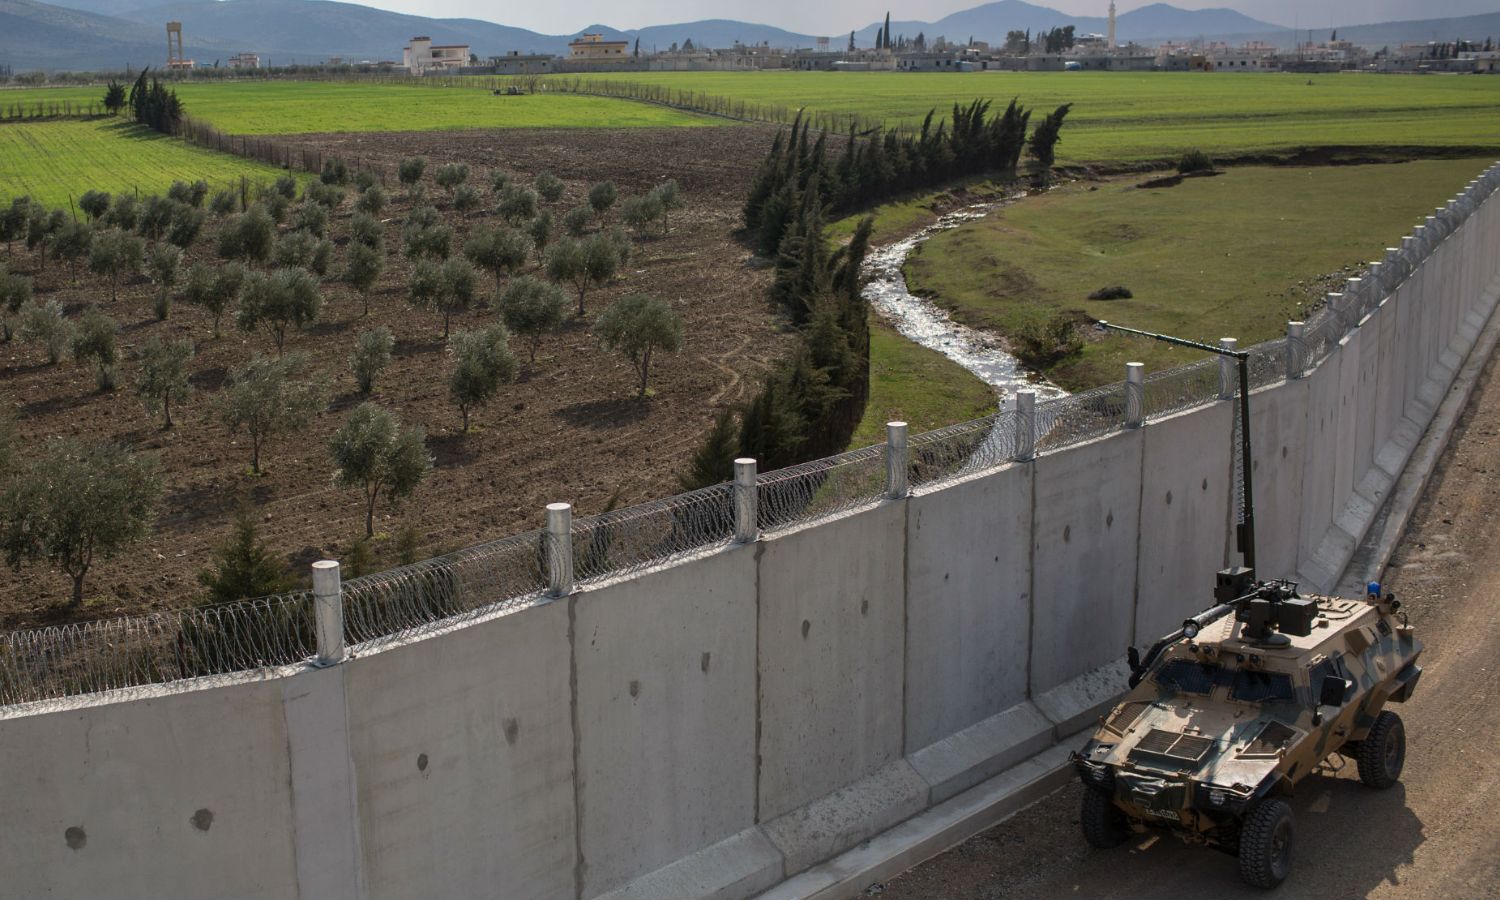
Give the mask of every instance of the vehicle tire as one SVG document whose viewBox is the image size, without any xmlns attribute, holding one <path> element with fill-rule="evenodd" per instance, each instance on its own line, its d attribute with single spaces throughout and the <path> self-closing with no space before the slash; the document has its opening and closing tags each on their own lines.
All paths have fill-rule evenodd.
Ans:
<svg viewBox="0 0 1500 900">
<path fill-rule="evenodd" d="M 1126 840 L 1129 832 L 1124 813 L 1114 803 L 1110 796 L 1101 791 L 1084 787 L 1080 817 L 1081 826 L 1086 842 L 1096 849 L 1110 849 L 1118 846 Z"/>
<path fill-rule="evenodd" d="M 1360 779 L 1367 786 L 1379 789 L 1386 789 L 1397 783 L 1403 770 L 1406 750 L 1404 726 L 1399 716 L 1392 711 L 1382 711 L 1366 737 L 1361 741 L 1357 752 L 1356 759 Z"/>
<path fill-rule="evenodd" d="M 1292 864 L 1292 846 L 1295 833 L 1295 825 L 1292 810 L 1286 802 L 1274 798 L 1264 800 L 1250 811 L 1242 824 L 1239 849 L 1239 869 L 1242 880 L 1254 887 L 1268 889 L 1278 886 L 1289 874 Z"/>
</svg>

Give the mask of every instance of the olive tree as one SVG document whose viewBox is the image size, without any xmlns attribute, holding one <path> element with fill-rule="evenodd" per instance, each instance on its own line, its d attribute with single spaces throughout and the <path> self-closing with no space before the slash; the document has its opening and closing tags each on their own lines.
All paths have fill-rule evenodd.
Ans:
<svg viewBox="0 0 1500 900">
<path fill-rule="evenodd" d="M 499 299 L 498 306 L 507 329 L 525 339 L 529 350 L 528 363 L 533 365 L 541 341 L 544 336 L 559 329 L 563 322 L 566 301 L 562 290 L 549 282 L 529 276 L 524 276 L 511 282 Z"/>
<path fill-rule="evenodd" d="M 545 202 L 553 203 L 562 198 L 565 188 L 564 182 L 548 171 L 543 171 L 536 176 L 534 183 L 535 189 Z"/>
<path fill-rule="evenodd" d="M 136 391 L 148 413 L 154 415 L 160 412 L 164 417 L 162 429 L 171 429 L 173 425 L 171 410 L 174 403 L 180 403 L 192 394 L 188 365 L 195 353 L 191 340 L 164 341 L 158 336 L 153 336 L 137 351 L 138 367 L 135 384 Z"/>
<path fill-rule="evenodd" d="M 330 441 L 330 453 L 334 466 L 336 483 L 341 486 L 359 488 L 362 492 L 365 505 L 366 538 L 374 536 L 373 520 L 375 505 L 383 492 L 393 503 L 409 496 L 431 471 L 432 459 L 425 448 L 425 432 L 419 427 L 404 427 L 396 415 L 367 400 L 354 410 Z"/>
<path fill-rule="evenodd" d="M 623 205 L 621 217 L 625 224 L 641 233 L 645 232 L 650 225 L 664 216 L 664 209 L 660 199 L 655 194 L 649 194 L 643 197 L 628 198 Z"/>
<path fill-rule="evenodd" d="M 421 181 L 426 167 L 426 158 L 419 157 L 408 157 L 401 160 L 398 169 L 398 178 L 401 184 L 410 190 Z"/>
<path fill-rule="evenodd" d="M 196 264 L 189 269 L 184 286 L 184 298 L 188 303 L 202 308 L 212 317 L 212 336 L 217 339 L 220 335 L 220 327 L 223 313 L 237 303 L 248 273 L 242 264 L 231 262 L 221 266 L 216 270 L 203 263 Z"/>
<path fill-rule="evenodd" d="M 174 214 L 177 204 L 171 199 L 157 195 L 147 196 L 142 206 L 139 216 L 137 226 L 140 235 L 152 241 L 159 240 L 169 226 Z"/>
<path fill-rule="evenodd" d="M 548 277 L 555 281 L 569 283 L 577 292 L 578 300 L 577 317 L 584 317 L 586 293 L 590 287 L 603 285 L 615 276 L 619 265 L 618 251 L 610 237 L 602 233 L 592 235 L 581 240 L 565 239 L 554 244 L 547 254 L 546 270 Z"/>
<path fill-rule="evenodd" d="M 360 394 L 372 393 L 376 378 L 391 362 L 395 340 L 389 329 L 381 326 L 360 333 L 357 337 L 355 349 L 351 356 L 351 369 L 355 377 Z"/>
<path fill-rule="evenodd" d="M 376 250 L 384 249 L 384 228 L 380 221 L 370 214 L 357 212 L 350 217 L 349 226 L 349 238 L 351 243 L 362 244 Z"/>
<path fill-rule="evenodd" d="M 588 202 L 595 215 L 602 217 L 614 206 L 618 198 L 618 193 L 614 184 L 610 181 L 602 181 L 591 186 L 588 193 Z"/>
<path fill-rule="evenodd" d="M 181 249 L 187 249 L 197 240 L 207 219 L 207 213 L 200 208 L 182 205 L 178 205 L 170 221 L 166 234 L 166 240 L 171 244 Z"/>
<path fill-rule="evenodd" d="M 501 192 L 497 207 L 498 214 L 513 225 L 529 220 L 535 215 L 538 207 L 538 194 L 534 191 L 519 184 L 510 184 Z"/>
<path fill-rule="evenodd" d="M 388 199 L 385 189 L 378 184 L 374 184 L 362 192 L 356 200 L 354 206 L 355 211 L 372 216 L 378 216 L 387 205 Z"/>
<path fill-rule="evenodd" d="M 301 354 L 271 360 L 257 355 L 244 365 L 231 370 L 219 404 L 220 417 L 232 432 L 244 431 L 250 439 L 252 452 L 251 469 L 256 475 L 261 473 L 259 461 L 266 441 L 279 435 L 299 431 L 307 426 L 326 403 L 326 392 L 319 382 L 301 377 L 307 366 L 306 357 Z"/>
<path fill-rule="evenodd" d="M 307 232 L 319 238 L 323 237 L 327 231 L 329 220 L 328 209 L 320 204 L 306 199 L 302 204 L 298 206 L 291 220 L 290 224 L 293 230 Z"/>
<path fill-rule="evenodd" d="M 133 194 L 122 194 L 115 198 L 111 206 L 102 221 L 105 225 L 127 231 L 132 231 L 137 227 L 140 205 Z"/>
<path fill-rule="evenodd" d="M 649 196 L 654 196 L 661 206 L 662 212 L 661 216 L 663 232 L 668 229 L 668 217 L 671 211 L 681 208 L 683 202 L 679 186 L 675 179 L 669 179 L 654 187 Z"/>
<path fill-rule="evenodd" d="M 453 359 L 453 368 L 449 378 L 450 397 L 461 412 L 463 434 L 468 432 L 472 411 L 488 403 L 498 391 L 501 384 L 514 379 L 516 368 L 515 359 L 508 346 L 508 334 L 503 326 L 495 325 L 481 330 L 456 333 L 450 342 Z"/>
<path fill-rule="evenodd" d="M 463 250 L 465 256 L 476 266 L 493 274 L 497 292 L 505 275 L 513 274 L 525 265 L 530 248 L 526 236 L 512 228 L 498 226 L 493 228 L 476 230 L 465 244 Z"/>
<path fill-rule="evenodd" d="M 95 235 L 90 249 L 89 262 L 90 271 L 109 280 L 111 301 L 117 300 L 117 287 L 120 279 L 134 274 L 140 270 L 144 251 L 143 241 L 135 235 L 120 229 L 107 229 Z"/>
<path fill-rule="evenodd" d="M 13 336 L 13 323 L 16 316 L 31 302 L 33 284 L 31 279 L 18 274 L 6 272 L 4 266 L 0 264 L 0 341 L 9 342 Z"/>
<path fill-rule="evenodd" d="M 73 336 L 73 324 L 65 317 L 61 304 L 54 298 L 41 305 L 28 300 L 19 312 L 20 334 L 23 341 L 41 344 L 47 355 L 48 363 L 54 365 L 60 362 Z"/>
<path fill-rule="evenodd" d="M 32 202 L 28 196 L 15 197 L 7 208 L 0 209 L 0 240 L 5 243 L 8 258 L 13 257 L 12 243 L 26 237 L 30 216 L 30 209 Z"/>
<path fill-rule="evenodd" d="M 429 206 L 414 209 L 409 215 L 403 231 L 406 255 L 414 259 L 422 257 L 445 259 L 449 256 L 452 237 L 452 228 L 443 222 L 437 210 Z"/>
<path fill-rule="evenodd" d="M 154 461 L 136 456 L 124 448 L 111 444 L 90 445 L 69 439 L 51 439 L 8 480 L 0 494 L 0 543 L 9 565 L 17 572 L 27 563 L 45 563 L 60 569 L 72 579 L 72 605 L 82 604 L 86 576 L 96 562 L 109 559 L 146 537 L 153 527 L 163 486 Z"/>
<path fill-rule="evenodd" d="M 68 263 L 70 278 L 76 278 L 78 260 L 87 258 L 91 251 L 94 234 L 94 228 L 88 223 L 74 222 L 70 220 L 50 236 L 55 257 Z"/>
<path fill-rule="evenodd" d="M 234 191 L 225 189 L 214 193 L 209 202 L 209 210 L 217 217 L 224 217 L 234 213 L 239 206 L 239 199 Z"/>
<path fill-rule="evenodd" d="M 434 181 L 451 194 L 458 186 L 467 182 L 469 175 L 469 167 L 462 163 L 449 163 L 439 167 L 434 174 Z"/>
<path fill-rule="evenodd" d="M 576 238 L 584 236 L 588 231 L 593 221 L 593 214 L 590 208 L 586 206 L 579 206 L 571 209 L 562 216 L 562 228 L 569 235 Z"/>
<path fill-rule="evenodd" d="M 109 210 L 112 198 L 110 193 L 96 190 L 88 190 L 80 197 L 78 205 L 88 216 L 91 221 L 97 221 L 105 215 Z"/>
<path fill-rule="evenodd" d="M 482 199 L 480 193 L 472 185 L 464 184 L 458 186 L 453 192 L 452 201 L 453 209 L 462 216 L 466 216 L 481 205 Z"/>
<path fill-rule="evenodd" d="M 413 267 L 409 280 L 409 295 L 414 306 L 442 313 L 443 318 L 443 339 L 449 336 L 451 316 L 468 310 L 473 307 L 475 291 L 475 275 L 472 267 L 463 259 L 453 259 L 441 264 L 428 260 L 421 260 Z"/>
<path fill-rule="evenodd" d="M 273 264 L 280 268 L 299 268 L 319 276 L 326 275 L 332 257 L 333 245 L 329 240 L 320 238 L 311 232 L 298 230 L 287 233 L 276 241 L 272 258 Z"/>
<path fill-rule="evenodd" d="M 370 292 L 382 273 L 384 264 L 384 255 L 380 250 L 359 242 L 351 242 L 348 247 L 345 270 L 342 275 L 342 279 L 361 294 L 363 305 L 363 315 L 368 316 Z"/>
<path fill-rule="evenodd" d="M 647 380 L 653 355 L 659 352 L 677 352 L 681 346 L 681 319 L 663 300 L 636 293 L 616 301 L 601 315 L 594 328 L 595 334 L 606 349 L 619 352 L 629 360 L 639 376 L 639 397 L 647 396 Z"/>
<path fill-rule="evenodd" d="M 526 234 L 530 239 L 539 264 L 545 263 L 545 251 L 551 240 L 553 229 L 553 217 L 551 212 L 547 210 L 541 210 L 526 227 Z"/>
<path fill-rule="evenodd" d="M 152 308 L 158 320 L 164 320 L 169 316 L 171 301 L 171 290 L 179 280 L 182 251 L 173 244 L 156 244 L 147 256 L 146 267 L 148 276 L 158 288 L 158 293 Z"/>
<path fill-rule="evenodd" d="M 263 263 L 269 259 L 273 250 L 275 234 L 275 221 L 263 205 L 256 204 L 247 211 L 229 219 L 219 231 L 217 253 L 223 259 L 243 261 L 249 263 Z"/>
<path fill-rule="evenodd" d="M 250 332 L 263 326 L 272 337 L 279 356 L 283 353 L 286 334 L 289 328 L 303 328 L 317 320 L 322 308 L 322 297 L 315 279 L 305 270 L 294 268 L 283 268 L 270 273 L 253 273 L 246 279 L 240 299 L 236 322 L 241 331 Z"/>
<path fill-rule="evenodd" d="M 71 339 L 71 350 L 74 357 L 80 364 L 93 365 L 98 389 L 102 392 L 112 390 L 115 386 L 119 354 L 116 338 L 118 327 L 114 320 L 105 315 L 97 306 L 91 306 L 80 319 Z"/>
</svg>

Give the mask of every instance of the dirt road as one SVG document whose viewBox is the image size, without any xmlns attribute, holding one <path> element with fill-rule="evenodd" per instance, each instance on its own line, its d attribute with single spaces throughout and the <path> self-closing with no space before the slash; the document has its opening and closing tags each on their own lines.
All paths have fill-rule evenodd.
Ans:
<svg viewBox="0 0 1500 900">
<path fill-rule="evenodd" d="M 1314 775 L 1300 785 L 1294 803 L 1299 828 L 1295 873 L 1273 896 L 1280 898 L 1441 898 L 1447 900 L 1500 897 L 1500 471 L 1500 363 L 1491 362 L 1393 562 L 1387 585 L 1403 600 L 1426 645 L 1423 682 L 1412 702 L 1395 708 L 1406 721 L 1409 753 L 1402 783 L 1383 793 L 1360 786 L 1352 763 L 1335 776 Z M 1138 839 L 1115 851 L 1090 851 L 1078 832 L 1079 787 L 1075 782 L 1000 826 L 868 893 L 886 900 L 957 900 L 1089 898 L 1228 898 L 1269 896 L 1238 883 L 1234 860 L 1226 855 L 1184 846 L 1170 837 Z"/>
</svg>

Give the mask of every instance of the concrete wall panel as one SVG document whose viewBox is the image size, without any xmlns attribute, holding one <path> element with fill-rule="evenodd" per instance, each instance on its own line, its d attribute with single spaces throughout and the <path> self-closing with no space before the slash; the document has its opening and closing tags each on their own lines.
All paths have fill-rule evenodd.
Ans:
<svg viewBox="0 0 1500 900">
<path fill-rule="evenodd" d="M 1399 404 L 1402 363 L 1398 336 L 1400 319 L 1399 295 L 1393 295 L 1382 304 L 1379 325 L 1374 444 L 1377 453 L 1391 439 L 1402 412 Z"/>
<path fill-rule="evenodd" d="M 551 898 L 573 895 L 575 851 L 568 603 L 553 602 L 522 609 L 346 662 L 351 747 L 355 763 L 362 850 L 370 898 L 502 896 L 509 898 Z"/>
<path fill-rule="evenodd" d="M 1305 442 L 1308 426 L 1308 393 L 1311 379 L 1303 378 L 1253 393 L 1251 399 L 1252 466 L 1257 520 L 1257 567 L 1262 577 L 1274 578 L 1291 577 L 1297 569 L 1305 497 L 1303 479 Z M 1236 545 L 1230 541 L 1230 563 L 1238 564 Z M 1230 510 L 1230 523 L 1238 522 L 1239 509 Z"/>
<path fill-rule="evenodd" d="M 1341 353 L 1337 350 L 1307 377 L 1307 419 L 1303 446 L 1302 513 L 1300 527 L 1298 563 L 1311 558 L 1333 518 L 1335 458 L 1339 414 Z"/>
<path fill-rule="evenodd" d="M 1356 415 L 1353 472 L 1353 480 L 1356 486 L 1373 464 L 1376 445 L 1375 441 L 1380 354 L 1381 322 L 1384 313 L 1378 308 L 1361 324 L 1361 334 L 1358 379 L 1355 411 Z"/>
<path fill-rule="evenodd" d="M 892 503 L 764 540 L 759 570 L 760 763 L 759 816 L 762 821 L 784 814 L 879 769 L 902 754 L 903 703 L 905 503 Z"/>
<path fill-rule="evenodd" d="M 578 779 L 584 898 L 597 896 L 754 825 L 755 818 L 756 650 L 756 548 L 738 545 L 699 559 L 579 593 L 575 599 L 575 642 L 579 738 Z"/>
<path fill-rule="evenodd" d="M 907 596 L 906 753 L 914 752 L 1013 706 L 1025 698 L 1030 615 L 1032 467 L 1023 463 L 916 496 L 909 501 Z"/>
<path fill-rule="evenodd" d="M 1030 687 L 1033 696 L 1120 657 L 1132 639 L 1143 439 L 1141 428 L 1039 457 L 1036 462 L 1033 546 L 1034 606 Z"/>
<path fill-rule="evenodd" d="M 109 898 L 149 900 L 164 897 L 288 898 L 297 896 L 288 742 L 279 681 L 261 680 L 0 720 L 0 895 L 18 898 Z"/>
<path fill-rule="evenodd" d="M 1177 627 L 1186 618 L 1212 605 L 1213 574 L 1225 566 L 1231 541 L 1230 503 L 1239 474 L 1233 471 L 1234 403 L 1224 402 L 1148 424 L 1145 428 L 1134 644 L 1147 645 Z"/>
<path fill-rule="evenodd" d="M 1309 448 L 1313 451 L 1334 456 L 1334 477 L 1332 503 L 1332 513 L 1335 520 L 1349 499 L 1358 480 L 1355 469 L 1358 422 L 1362 332 L 1356 329 L 1343 339 L 1339 353 L 1329 360 L 1337 366 L 1339 382 L 1334 439 L 1325 445 Z"/>
</svg>

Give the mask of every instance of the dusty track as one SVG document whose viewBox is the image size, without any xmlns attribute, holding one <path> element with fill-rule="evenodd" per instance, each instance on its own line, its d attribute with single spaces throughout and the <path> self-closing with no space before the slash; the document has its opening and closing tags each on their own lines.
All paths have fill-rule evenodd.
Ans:
<svg viewBox="0 0 1500 900">
<path fill-rule="evenodd" d="M 1362 788 L 1350 765 L 1336 776 L 1314 776 L 1300 786 L 1294 805 L 1299 825 L 1296 869 L 1291 879 L 1271 896 L 1244 886 L 1237 880 L 1234 859 L 1221 854 L 1187 847 L 1170 838 L 1137 840 L 1116 851 L 1090 851 L 1077 831 L 1079 786 L 1069 785 L 1008 822 L 868 893 L 886 900 L 1024 898 L 1219 898 L 1275 896 L 1279 898 L 1438 898 L 1464 900 L 1500 896 L 1500 752 L 1500 693 L 1494 684 L 1500 668 L 1500 467 L 1500 364 L 1491 360 L 1394 561 L 1387 585 L 1402 598 L 1427 645 L 1424 679 L 1413 702 L 1395 708 L 1406 721 L 1410 747 L 1403 783 L 1384 793 Z"/>
</svg>

